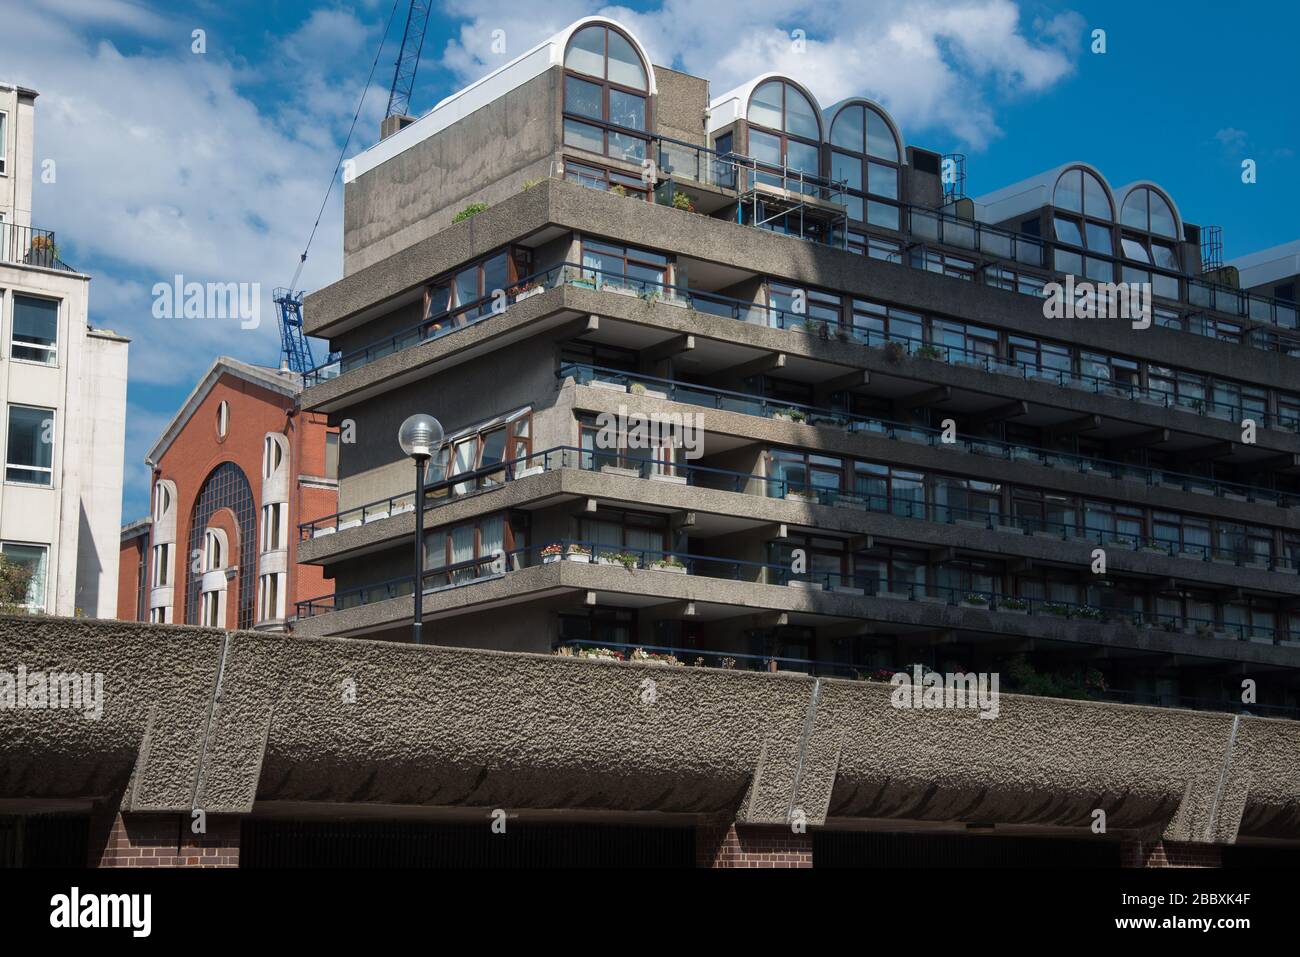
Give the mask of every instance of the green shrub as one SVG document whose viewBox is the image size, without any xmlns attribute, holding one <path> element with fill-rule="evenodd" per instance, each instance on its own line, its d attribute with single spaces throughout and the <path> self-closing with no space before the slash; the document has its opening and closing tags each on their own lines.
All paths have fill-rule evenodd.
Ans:
<svg viewBox="0 0 1300 957">
<path fill-rule="evenodd" d="M 488 209 L 488 204 L 481 202 L 477 202 L 469 205 L 456 214 L 452 222 L 458 223 L 482 212 Z"/>
</svg>

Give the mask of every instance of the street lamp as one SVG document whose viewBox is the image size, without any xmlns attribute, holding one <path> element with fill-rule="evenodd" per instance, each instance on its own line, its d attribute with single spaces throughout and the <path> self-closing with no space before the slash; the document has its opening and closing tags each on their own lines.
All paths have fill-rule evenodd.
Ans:
<svg viewBox="0 0 1300 957">
<path fill-rule="evenodd" d="M 428 462 L 441 446 L 444 438 L 443 427 L 436 418 L 426 414 L 416 414 L 407 418 L 399 428 L 398 441 L 404 453 L 414 460 L 416 468 L 416 507 L 414 608 L 412 632 L 414 644 L 421 644 L 423 575 L 424 567 L 423 540 L 423 520 L 425 489 L 425 478 Z"/>
</svg>

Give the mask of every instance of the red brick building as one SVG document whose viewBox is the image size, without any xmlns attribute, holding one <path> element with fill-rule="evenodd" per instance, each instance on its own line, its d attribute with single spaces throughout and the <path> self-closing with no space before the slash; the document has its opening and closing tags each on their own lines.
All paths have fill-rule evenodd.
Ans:
<svg viewBox="0 0 1300 957">
<path fill-rule="evenodd" d="M 146 457 L 153 474 L 151 519 L 124 527 L 119 562 L 118 618 L 265 630 L 285 630 L 296 599 L 326 592 L 321 569 L 296 564 L 299 524 L 337 511 L 338 431 L 329 427 L 325 416 L 300 410 L 301 376 L 222 357 L 217 359 Z"/>
</svg>

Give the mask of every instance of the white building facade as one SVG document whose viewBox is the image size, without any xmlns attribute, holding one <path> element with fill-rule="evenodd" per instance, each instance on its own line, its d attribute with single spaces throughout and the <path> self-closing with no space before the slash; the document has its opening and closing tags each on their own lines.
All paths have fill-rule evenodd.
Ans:
<svg viewBox="0 0 1300 957">
<path fill-rule="evenodd" d="M 32 612 L 112 618 L 116 613 L 119 535 L 123 468 L 128 340 L 106 330 L 91 329 L 87 320 L 90 277 L 63 263 L 54 233 L 32 223 L 33 176 L 39 175 L 34 146 L 35 91 L 0 82 L 0 357 L 0 395 L 4 403 L 0 425 L 0 450 L 4 457 L 4 473 L 0 488 L 0 549 L 6 558 L 32 571 L 25 604 Z"/>
</svg>

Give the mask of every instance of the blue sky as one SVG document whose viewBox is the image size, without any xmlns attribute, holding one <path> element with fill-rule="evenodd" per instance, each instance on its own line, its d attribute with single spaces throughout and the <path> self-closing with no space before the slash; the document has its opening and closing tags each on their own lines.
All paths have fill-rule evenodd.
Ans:
<svg viewBox="0 0 1300 957">
<path fill-rule="evenodd" d="M 629 24 L 660 62 L 709 78 L 715 95 L 759 72 L 777 68 L 806 82 L 826 105 L 856 92 L 890 107 L 911 144 L 968 156 L 968 194 L 979 195 L 1070 159 L 1099 166 L 1113 186 L 1150 178 L 1167 188 L 1189 222 L 1222 225 L 1228 258 L 1300 237 L 1293 183 L 1300 182 L 1293 44 L 1300 18 L 1293 5 L 1117 2 L 1043 3 L 1006 0 L 709 0 L 664 0 L 613 6 L 576 0 L 464 0 L 435 7 L 411 106 L 417 113 L 583 14 L 606 13 Z M 148 475 L 141 458 L 216 354 L 275 365 L 279 347 L 269 292 L 288 282 L 320 204 L 392 6 L 392 0 L 335 3 L 306 0 L 186 0 L 150 3 L 133 0 L 0 0 L 0 79 L 37 88 L 37 160 L 55 159 L 57 180 L 35 185 L 33 222 L 56 231 L 65 259 L 92 275 L 91 322 L 132 336 L 123 520 L 147 511 Z M 178 274 L 193 282 L 260 282 L 264 299 L 260 328 L 244 330 L 235 321 L 156 319 L 151 287 Z M 336 183 L 300 283 L 310 291 L 341 275 L 341 188 Z M 399 0 L 397 18 L 379 63 L 349 156 L 376 140 L 407 1 Z M 788 38 L 798 28 L 809 38 L 805 53 L 792 54 Z M 1257 162 L 1258 183 L 1241 183 L 1241 160 Z M 1093 29 L 1106 30 L 1106 54 L 1089 52 Z M 505 31 L 506 55 L 490 50 L 493 30 Z M 205 52 L 193 52 L 193 30 L 204 30 Z"/>
</svg>

